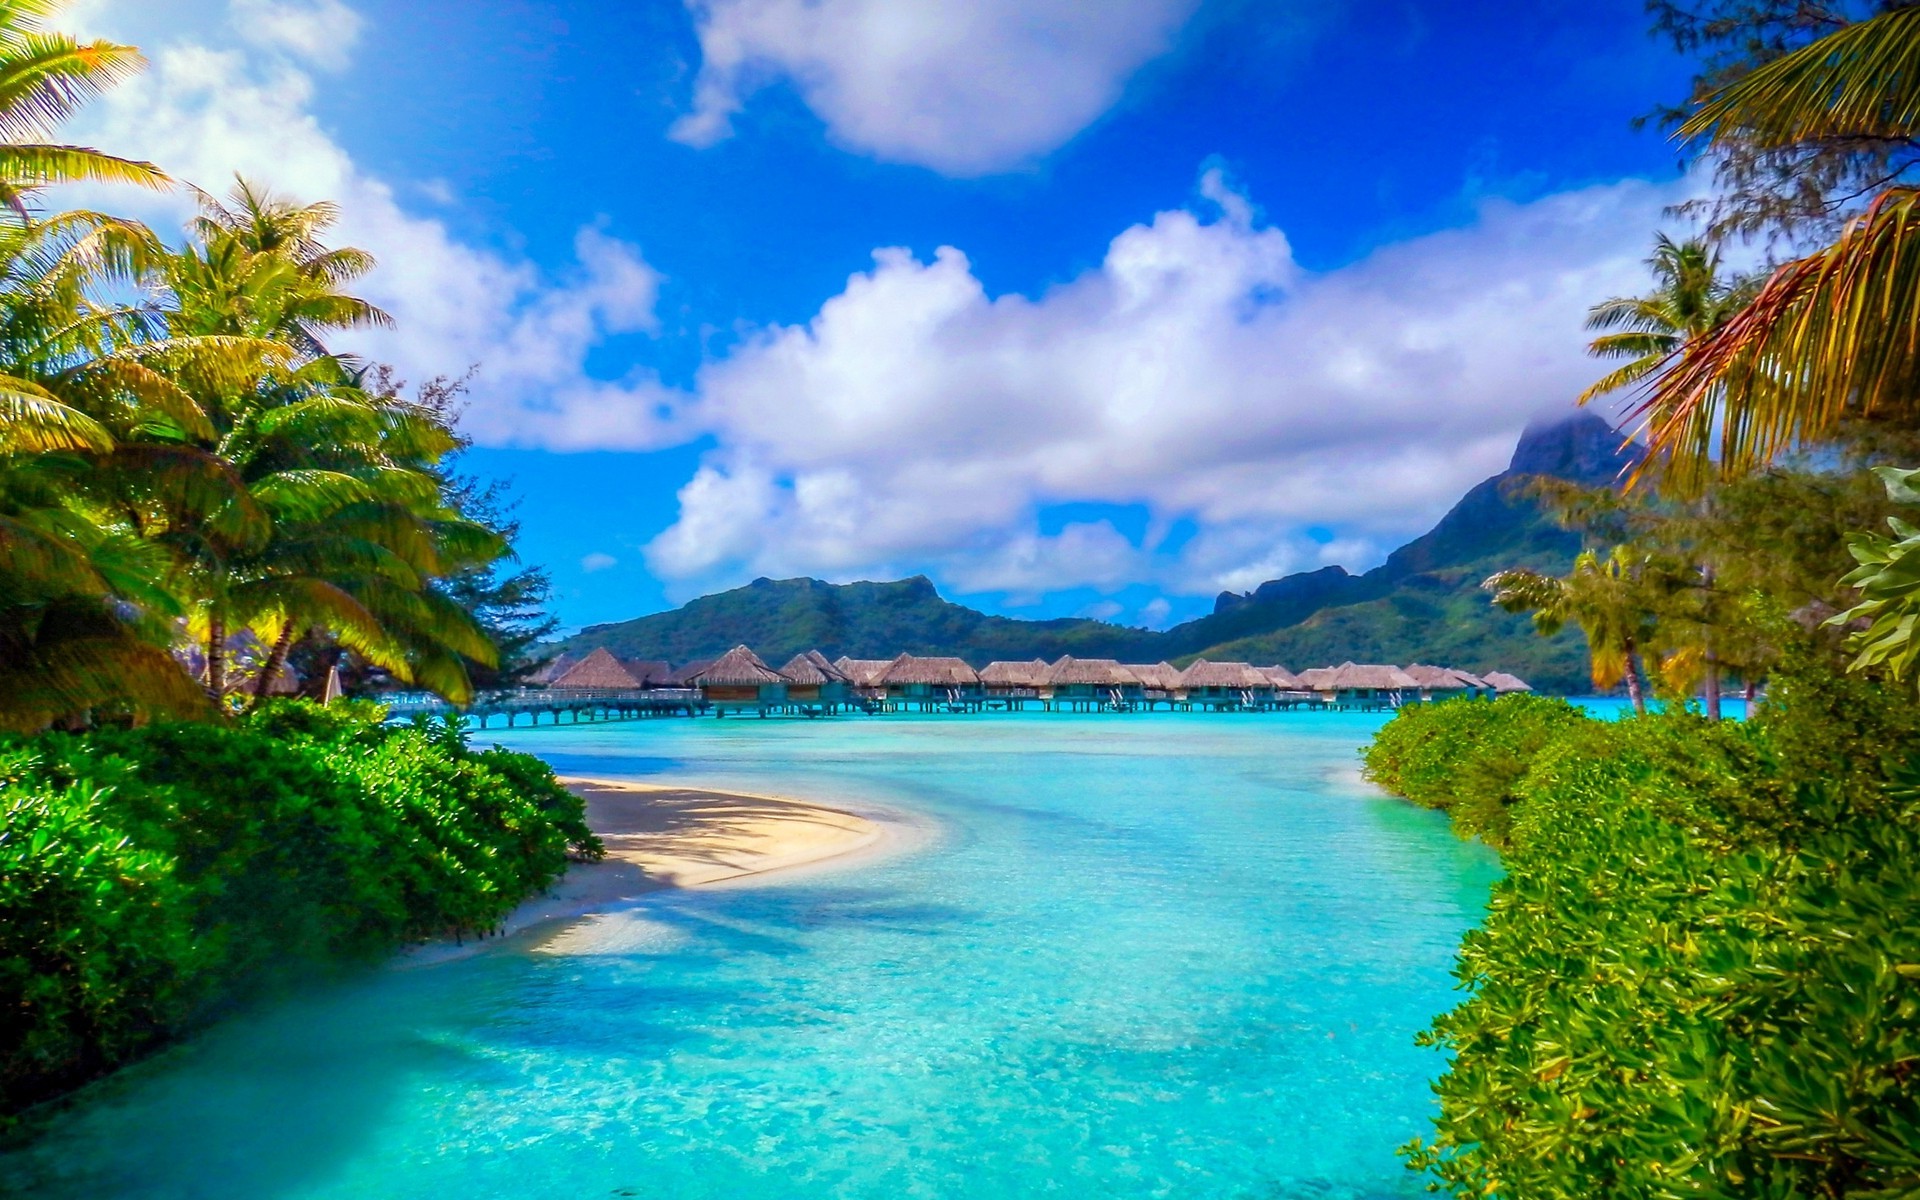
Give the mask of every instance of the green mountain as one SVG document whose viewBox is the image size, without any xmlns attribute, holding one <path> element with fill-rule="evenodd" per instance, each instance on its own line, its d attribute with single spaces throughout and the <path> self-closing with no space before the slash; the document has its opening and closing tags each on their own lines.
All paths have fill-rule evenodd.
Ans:
<svg viewBox="0 0 1920 1200">
<path fill-rule="evenodd" d="M 1587 687 L 1584 642 L 1575 631 L 1539 639 L 1525 618 L 1493 610 L 1478 584 L 1495 570 L 1517 566 L 1564 572 L 1579 549 L 1578 538 L 1556 527 L 1531 500 L 1509 494 L 1516 478 L 1550 474 L 1592 485 L 1610 483 L 1633 458 L 1603 419 L 1584 414 L 1524 433 L 1507 471 L 1475 486 L 1430 532 L 1398 549 L 1380 567 L 1356 576 L 1336 566 L 1270 581 L 1248 593 L 1222 593 L 1210 615 L 1159 633 L 1078 618 L 1031 621 L 985 614 L 944 600 L 927 578 L 834 585 L 811 579 L 757 580 L 747 586 L 697 599 L 673 611 L 585 629 L 557 648 L 575 655 L 603 645 L 621 657 L 681 661 L 712 657 L 743 641 L 775 664 L 814 647 L 831 657 L 886 658 L 898 653 L 957 655 L 972 662 L 1070 655 L 1140 661 L 1208 658 L 1285 664 L 1297 669 L 1349 660 L 1383 662 L 1437 661 L 1479 671 L 1506 669 L 1547 690 L 1578 691 Z"/>
</svg>

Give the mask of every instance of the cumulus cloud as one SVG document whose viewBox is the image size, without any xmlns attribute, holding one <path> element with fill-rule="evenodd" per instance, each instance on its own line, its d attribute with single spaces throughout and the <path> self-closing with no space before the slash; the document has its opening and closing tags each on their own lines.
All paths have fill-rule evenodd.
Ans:
<svg viewBox="0 0 1920 1200">
<path fill-rule="evenodd" d="M 615 556 L 602 552 L 593 552 L 581 557 L 579 565 L 584 573 L 594 573 L 612 568 L 618 565 L 619 560 Z"/>
<path fill-rule="evenodd" d="M 175 176 L 219 192 L 240 172 L 298 200 L 331 199 L 342 207 L 337 240 L 372 250 L 381 264 L 357 289 L 396 316 L 397 329 L 354 335 L 352 350 L 390 362 L 414 380 L 482 365 L 465 422 L 470 433 L 487 444 L 646 448 L 678 439 L 675 396 L 647 373 L 612 382 L 589 376 L 587 354 L 612 334 L 652 331 L 659 276 L 636 248 L 595 227 L 579 231 L 572 268 L 551 275 L 530 263 L 462 242 L 439 220 L 416 215 L 398 201 L 395 184 L 365 172 L 314 118 L 315 69 L 341 66 L 360 33 L 361 18 L 338 0 L 234 0 L 224 9 L 191 0 L 134 4 L 129 0 L 93 0 L 75 13 L 89 33 L 135 41 L 148 49 L 150 70 L 90 108 L 75 133 L 103 149 L 154 160 Z M 182 198 L 159 202 L 116 195 L 113 207 L 146 204 L 155 221 L 176 222 L 185 212 Z"/>
<path fill-rule="evenodd" d="M 918 164 L 956 175 L 975 175 L 1015 167 L 1060 146 L 1111 107 L 1136 68 L 1167 51 L 1198 0 L 837 0 L 689 0 L 703 57 L 691 111 L 674 125 L 671 136 L 692 145 L 708 145 L 727 136 L 751 93 L 776 80 L 788 80 L 841 145 L 892 161 Z"/>
<path fill-rule="evenodd" d="M 1033 591 L 1152 578 L 1187 594 L 1249 586 L 1287 571 L 1367 560 L 1429 523 L 1469 486 L 1502 467 L 1522 426 L 1541 410 L 1566 406 L 1593 374 L 1582 352 L 1584 310 L 1596 298 L 1638 285 L 1648 236 L 1678 189 L 1630 181 L 1520 203 L 1488 200 L 1470 225 L 1387 246 L 1353 265 L 1317 275 L 1300 269 L 1282 232 L 1262 222 L 1251 202 L 1210 171 L 1193 206 L 1164 212 L 1115 236 L 1099 266 L 1041 296 L 989 295 L 958 248 L 942 247 L 926 262 L 901 249 L 884 249 L 804 326 L 771 326 L 701 373 L 696 418 L 721 446 L 680 495 L 681 519 L 647 548 L 652 568 L 689 591 L 761 573 L 854 573 L 938 561 L 961 589 Z M 1034 527 L 1038 509 L 1064 502 L 1145 506 L 1158 524 L 1189 519 L 1198 530 L 1174 554 L 1131 543 L 1107 522 L 1082 523 L 1045 538 Z"/>
</svg>

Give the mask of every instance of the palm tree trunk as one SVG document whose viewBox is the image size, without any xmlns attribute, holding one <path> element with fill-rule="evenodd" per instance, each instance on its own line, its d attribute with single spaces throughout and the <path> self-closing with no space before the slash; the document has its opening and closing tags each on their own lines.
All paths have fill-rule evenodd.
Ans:
<svg viewBox="0 0 1920 1200">
<path fill-rule="evenodd" d="M 1637 715 L 1646 715 L 1645 693 L 1640 659 L 1637 649 L 1630 641 L 1627 647 L 1624 680 L 1632 705 Z"/>
<path fill-rule="evenodd" d="M 207 668 L 206 689 L 209 696 L 217 703 L 223 700 L 226 692 L 225 635 L 224 619 L 217 615 L 210 615 L 206 649 Z"/>
<path fill-rule="evenodd" d="M 251 707 L 257 707 L 266 699 L 273 680 L 284 663 L 293 639 L 293 625 L 289 620 L 274 643 L 255 683 Z"/>
</svg>

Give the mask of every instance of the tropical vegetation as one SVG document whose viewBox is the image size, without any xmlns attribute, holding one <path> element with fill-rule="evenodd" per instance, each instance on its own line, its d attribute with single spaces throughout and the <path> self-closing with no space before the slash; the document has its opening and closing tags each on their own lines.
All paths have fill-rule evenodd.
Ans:
<svg viewBox="0 0 1920 1200">
<path fill-rule="evenodd" d="M 174 238 L 109 213 L 55 209 L 56 185 L 88 181 L 182 188 L 154 166 L 58 141 L 62 119 L 142 64 L 134 49 L 50 32 L 56 0 L 0 2 L 0 1012 L 0 1118 L 123 1063 L 298 970 L 335 969 L 429 936 L 483 933 L 576 858 L 599 853 L 578 801 L 536 759 L 499 750 L 471 751 L 453 726 L 386 727 L 381 709 L 271 699 L 279 691 L 410 683 L 462 701 L 480 680 L 512 678 L 544 631 L 545 574 L 512 565 L 510 503 L 496 486 L 459 474 L 454 383 L 435 381 L 409 398 L 389 373 L 346 352 L 343 339 L 391 318 L 353 290 L 374 264 L 364 251 L 331 243 L 335 207 L 294 201 L 242 179 L 223 198 L 192 189 L 198 215 Z"/>
</svg>

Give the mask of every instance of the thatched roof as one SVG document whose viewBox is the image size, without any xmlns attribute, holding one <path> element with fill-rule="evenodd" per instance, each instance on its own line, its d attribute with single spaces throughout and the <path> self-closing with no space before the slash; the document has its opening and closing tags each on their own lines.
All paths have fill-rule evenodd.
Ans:
<svg viewBox="0 0 1920 1200">
<path fill-rule="evenodd" d="M 1271 686 L 1266 677 L 1245 662 L 1214 663 L 1204 659 L 1197 659 L 1182 674 L 1182 684 L 1188 688 L 1204 688 L 1257 689 Z"/>
<path fill-rule="evenodd" d="M 1335 673 L 1336 668 L 1327 668 L 1323 667 L 1304 670 L 1296 675 L 1302 686 L 1311 690 L 1320 691 L 1329 690 L 1329 681 Z"/>
<path fill-rule="evenodd" d="M 1523 680 L 1505 672 L 1490 672 L 1483 677 L 1485 683 L 1497 692 L 1529 692 L 1535 690 Z"/>
<path fill-rule="evenodd" d="M 622 662 L 630 674 L 640 681 L 643 687 L 654 687 L 663 686 L 673 673 L 671 664 L 662 660 L 623 659 Z"/>
<path fill-rule="evenodd" d="M 980 680 L 987 685 L 1022 687 L 1037 687 L 1045 682 L 1049 666 L 1044 660 L 1036 659 L 1028 662 L 996 661 L 990 663 L 979 672 Z"/>
<path fill-rule="evenodd" d="M 687 687 L 691 685 L 694 678 L 714 663 L 713 659 L 700 659 L 688 662 L 667 676 L 665 684 L 671 687 Z"/>
<path fill-rule="evenodd" d="M 1276 665 L 1267 667 L 1259 667 L 1255 669 L 1267 679 L 1272 686 L 1285 690 L 1302 690 L 1306 686 L 1301 679 L 1283 666 Z"/>
<path fill-rule="evenodd" d="M 1464 677 L 1463 673 L 1451 668 L 1419 664 L 1408 665 L 1404 670 L 1423 690 L 1437 691 L 1444 690 L 1464 690 L 1478 686 Z"/>
<path fill-rule="evenodd" d="M 1334 669 L 1321 690 L 1360 690 L 1371 689 L 1394 690 L 1418 688 L 1417 682 L 1405 672 L 1392 665 L 1358 664 L 1348 662 Z"/>
<path fill-rule="evenodd" d="M 1462 669 L 1452 668 L 1449 671 L 1467 687 L 1477 689 L 1488 689 L 1492 686 L 1482 677 Z"/>
<path fill-rule="evenodd" d="M 547 662 L 527 677 L 528 682 L 543 685 L 552 683 L 580 660 L 578 656 L 561 654 Z"/>
<path fill-rule="evenodd" d="M 830 661 L 818 649 L 811 649 L 805 652 L 805 657 L 818 670 L 831 681 L 840 682 L 851 682 L 847 674 Z"/>
<path fill-rule="evenodd" d="M 1182 686 L 1182 672 L 1170 664 L 1164 661 L 1154 664 L 1124 664 L 1124 669 L 1136 677 L 1148 688 L 1159 690 L 1173 690 Z"/>
<path fill-rule="evenodd" d="M 1139 684 L 1139 679 L 1126 670 L 1116 659 L 1077 659 L 1070 656 L 1063 656 L 1047 670 L 1046 683 L 1051 686 L 1089 685 L 1106 687 Z"/>
<path fill-rule="evenodd" d="M 771 668 L 746 646 L 740 645 L 726 653 L 697 675 L 691 677 L 691 682 L 703 686 L 759 686 L 786 683 L 786 677 Z"/>
<path fill-rule="evenodd" d="M 980 680 L 977 672 L 961 659 L 954 657 L 917 657 L 903 653 L 890 663 L 879 682 L 889 685 L 907 685 L 920 684 L 940 686 L 960 686 L 977 684 Z"/>
<path fill-rule="evenodd" d="M 876 687 L 894 660 L 856 660 L 844 656 L 831 664 L 857 686 L 866 687 Z"/>
<path fill-rule="evenodd" d="M 549 683 L 549 688 L 564 689 L 629 690 L 643 686 L 609 650 L 598 647 Z"/>
</svg>

